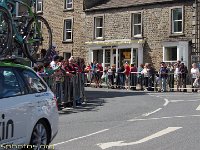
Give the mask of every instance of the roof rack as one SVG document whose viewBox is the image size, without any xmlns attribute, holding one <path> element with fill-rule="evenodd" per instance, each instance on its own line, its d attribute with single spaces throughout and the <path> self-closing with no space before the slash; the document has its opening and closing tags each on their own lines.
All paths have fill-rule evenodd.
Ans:
<svg viewBox="0 0 200 150">
<path fill-rule="evenodd" d="M 12 56 L 6 56 L 8 57 L 4 57 L 0 58 L 0 62 L 11 63 L 19 64 L 29 66 L 31 67 L 31 61 L 28 59 L 20 57 Z"/>
</svg>

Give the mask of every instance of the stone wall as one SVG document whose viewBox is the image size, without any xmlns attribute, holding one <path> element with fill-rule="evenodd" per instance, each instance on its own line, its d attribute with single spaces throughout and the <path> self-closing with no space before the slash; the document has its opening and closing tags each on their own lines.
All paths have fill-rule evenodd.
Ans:
<svg viewBox="0 0 200 150">
<path fill-rule="evenodd" d="M 114 9 L 99 11 L 86 12 L 86 26 L 87 30 L 86 41 L 94 41 L 93 35 L 94 31 L 94 19 L 95 15 L 104 15 L 104 40 L 127 39 L 131 39 L 131 13 L 134 11 L 142 11 L 143 27 L 143 37 L 146 41 L 144 48 L 144 62 L 153 63 L 154 67 L 158 67 L 163 58 L 163 54 L 162 41 L 179 41 L 184 40 L 191 41 L 193 37 L 192 32 L 193 28 L 192 24 L 193 8 L 192 6 L 193 2 L 186 2 L 182 3 L 167 4 L 157 5 L 152 5 L 140 7 L 135 7 L 118 9 Z M 184 6 L 184 34 L 180 36 L 172 36 L 170 32 L 170 8 L 176 6 Z"/>
<path fill-rule="evenodd" d="M 43 3 L 43 16 L 49 23 L 52 29 L 53 35 L 53 41 L 57 46 L 57 51 L 58 49 L 60 55 L 63 55 L 63 52 L 71 52 L 74 56 L 78 56 L 84 58 L 86 57 L 85 40 L 85 16 L 83 10 L 83 0 L 74 0 L 73 6 L 74 10 L 64 10 L 64 0 L 57 0 L 59 1 L 51 0 L 44 0 Z M 68 18 L 73 18 L 73 41 L 71 42 L 63 42 L 63 40 L 64 20 Z"/>
</svg>

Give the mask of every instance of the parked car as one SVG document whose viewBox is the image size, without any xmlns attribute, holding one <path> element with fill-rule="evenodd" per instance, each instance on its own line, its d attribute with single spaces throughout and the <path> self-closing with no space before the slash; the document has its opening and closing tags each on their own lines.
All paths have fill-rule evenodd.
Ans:
<svg viewBox="0 0 200 150">
<path fill-rule="evenodd" d="M 59 120 L 57 102 L 55 96 L 44 81 L 29 67 L 11 62 L 0 61 L 0 149 L 36 149 L 37 146 L 40 149 L 46 149 L 52 145 L 49 145 L 52 140 L 56 135 L 58 131 L 58 118 Z"/>
</svg>

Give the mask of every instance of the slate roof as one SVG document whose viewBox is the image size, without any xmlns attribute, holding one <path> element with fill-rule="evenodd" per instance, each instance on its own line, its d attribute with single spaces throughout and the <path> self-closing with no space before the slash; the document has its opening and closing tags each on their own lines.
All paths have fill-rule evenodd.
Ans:
<svg viewBox="0 0 200 150">
<path fill-rule="evenodd" d="M 119 8 L 128 7 L 142 5 L 147 5 L 157 3 L 164 3 L 177 1 L 181 2 L 182 1 L 183 3 L 183 0 L 101 0 L 101 3 L 98 2 L 97 4 L 92 7 L 87 9 L 87 8 L 85 9 L 89 11 L 92 10 L 109 9 L 112 8 Z"/>
</svg>

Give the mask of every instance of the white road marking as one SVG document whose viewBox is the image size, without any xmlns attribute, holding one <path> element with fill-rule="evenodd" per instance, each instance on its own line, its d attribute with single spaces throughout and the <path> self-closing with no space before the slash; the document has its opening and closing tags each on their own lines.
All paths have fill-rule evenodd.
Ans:
<svg viewBox="0 0 200 150">
<path fill-rule="evenodd" d="M 199 111 L 200 109 L 200 105 L 199 105 L 196 110 Z"/>
<path fill-rule="evenodd" d="M 128 143 L 124 143 L 124 141 L 111 142 L 107 143 L 103 143 L 97 144 L 101 149 L 105 149 L 113 147 L 116 147 L 127 146 L 140 144 L 151 140 L 162 136 L 175 131 L 180 129 L 183 127 L 169 127 L 165 129 L 154 134 L 140 140 L 135 142 Z"/>
<path fill-rule="evenodd" d="M 177 94 L 177 93 L 173 95 L 169 94 L 171 95 L 165 94 L 149 94 L 151 95 L 161 97 L 173 97 L 180 96 L 178 97 L 182 96 L 184 97 L 188 96 L 189 97 L 190 96 L 195 97 L 199 97 L 199 95 L 197 95 L 191 94 L 193 95 L 187 94 Z"/>
<path fill-rule="evenodd" d="M 197 100 L 171 100 L 169 101 L 173 103 L 182 102 L 193 102 L 200 101 L 200 99 L 195 99 Z"/>
<path fill-rule="evenodd" d="M 53 145 L 55 146 L 63 144 L 74 141 L 88 137 L 101 133 L 108 131 L 110 129 L 106 129 L 93 133 L 83 136 L 71 139 L 67 141 L 62 142 L 54 144 Z"/>
<path fill-rule="evenodd" d="M 151 115 L 163 109 L 161 108 L 156 109 L 155 111 L 143 114 L 144 115 L 141 115 L 146 117 Z"/>
<path fill-rule="evenodd" d="M 163 99 L 165 100 L 165 104 L 162 106 L 166 107 L 169 103 L 169 100 L 167 99 Z"/>
<path fill-rule="evenodd" d="M 155 120 L 168 119 L 180 118 L 184 118 L 195 117 L 200 117 L 200 115 L 192 115 L 188 116 L 174 116 L 168 117 L 154 118 L 140 119 L 135 119 L 127 120 L 131 122 L 140 121 L 146 121 Z"/>
</svg>

